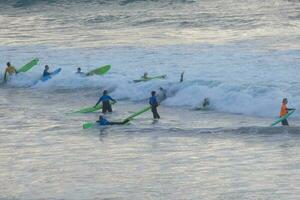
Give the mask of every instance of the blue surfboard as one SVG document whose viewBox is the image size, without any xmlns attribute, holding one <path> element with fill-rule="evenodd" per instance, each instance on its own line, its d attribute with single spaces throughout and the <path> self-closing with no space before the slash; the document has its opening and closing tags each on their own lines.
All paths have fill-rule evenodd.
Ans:
<svg viewBox="0 0 300 200">
<path fill-rule="evenodd" d="M 54 76 L 55 76 L 60 73 L 61 69 L 62 68 L 59 68 L 57 69 L 50 74 L 52 75 L 44 76 L 42 77 L 41 80 L 42 81 L 44 82 L 50 79 Z"/>
</svg>

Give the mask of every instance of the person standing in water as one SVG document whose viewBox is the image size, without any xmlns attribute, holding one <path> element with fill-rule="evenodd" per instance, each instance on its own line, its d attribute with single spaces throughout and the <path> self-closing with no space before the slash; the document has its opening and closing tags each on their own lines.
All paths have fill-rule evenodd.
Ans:
<svg viewBox="0 0 300 200">
<path fill-rule="evenodd" d="M 10 62 L 7 62 L 7 66 L 5 70 L 4 77 L 4 81 L 7 81 L 8 75 L 10 76 L 14 74 L 17 74 L 17 71 L 14 66 L 11 65 Z"/>
<path fill-rule="evenodd" d="M 104 89 L 103 94 L 95 105 L 94 107 L 96 107 L 101 101 L 102 103 L 102 113 L 106 113 L 108 110 L 108 112 L 112 112 L 112 109 L 110 101 L 114 101 L 112 102 L 116 103 L 116 100 L 115 100 L 108 95 L 106 94 L 108 93 L 106 89 L 105 91 Z"/>
<path fill-rule="evenodd" d="M 184 72 L 184 70 L 181 74 L 180 78 L 180 82 L 183 82 Z"/>
<path fill-rule="evenodd" d="M 284 98 L 282 102 L 280 114 L 280 117 L 282 117 L 286 115 L 286 113 L 287 115 L 289 111 L 295 110 L 296 109 L 287 108 L 288 99 L 286 98 Z M 281 122 L 283 126 L 289 126 L 288 120 L 287 119 L 283 119 L 285 120 L 281 120 L 283 121 Z"/>
<path fill-rule="evenodd" d="M 151 92 L 151 97 L 149 99 L 149 103 L 151 106 L 151 110 L 153 114 L 153 118 L 156 119 L 160 119 L 160 115 L 158 114 L 157 107 L 159 106 L 156 96 L 156 92 L 154 91 Z"/>
</svg>

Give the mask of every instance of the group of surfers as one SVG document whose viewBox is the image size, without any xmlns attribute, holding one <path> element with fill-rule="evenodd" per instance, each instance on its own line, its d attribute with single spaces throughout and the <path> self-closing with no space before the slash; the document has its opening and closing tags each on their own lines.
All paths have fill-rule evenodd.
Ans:
<svg viewBox="0 0 300 200">
<path fill-rule="evenodd" d="M 6 67 L 3 80 L 6 81 L 8 80 L 8 77 L 14 75 L 18 73 L 18 72 L 14 66 L 12 66 L 10 62 L 7 62 L 7 67 Z M 48 65 L 45 65 L 45 67 L 42 75 L 43 77 L 50 76 L 51 76 L 52 73 L 48 71 L 50 70 L 48 69 L 50 69 Z"/>
<path fill-rule="evenodd" d="M 102 102 L 102 113 L 111 112 L 112 112 L 112 110 L 111 101 L 116 102 L 117 101 L 110 96 L 109 97 L 107 90 L 104 90 L 102 95 L 99 99 L 95 106 L 95 107 L 100 103 Z M 159 101 L 157 100 L 156 91 L 152 91 L 151 93 L 151 97 L 149 98 L 149 102 L 153 116 L 154 119 L 159 119 L 160 117 L 159 112 L 158 114 L 157 108 L 159 105 Z M 4 81 L 8 80 L 8 76 L 13 75 L 18 73 L 15 67 L 10 64 L 12 63 L 8 62 L 7 61 L 7 66 L 5 70 L 4 77 Z M 287 107 L 288 102 L 288 98 L 283 98 L 282 103 L 280 111 L 280 117 L 287 115 L 289 111 L 295 110 L 295 109 Z M 98 122 L 101 125 L 109 125 L 124 124 L 128 122 L 129 121 L 117 122 L 110 122 L 101 115 L 100 114 Z M 49 66 L 45 64 L 45 68 L 43 72 L 43 77 L 47 76 L 51 76 L 52 72 L 49 72 Z M 288 120 L 284 118 L 281 122 L 283 126 L 289 126 Z M 163 98 L 164 100 L 166 97 L 166 91 L 162 88 L 160 86 L 160 91 L 162 92 Z M 77 68 L 77 70 L 76 74 L 82 75 L 86 75 L 81 70 L 81 68 Z M 204 107 L 208 105 L 209 105 L 209 101 L 206 97 L 203 103 Z M 182 71 L 180 78 L 180 82 L 183 82 L 184 71 L 183 73 Z M 147 79 L 148 75 L 146 71 L 142 77 L 143 79 Z"/>
</svg>

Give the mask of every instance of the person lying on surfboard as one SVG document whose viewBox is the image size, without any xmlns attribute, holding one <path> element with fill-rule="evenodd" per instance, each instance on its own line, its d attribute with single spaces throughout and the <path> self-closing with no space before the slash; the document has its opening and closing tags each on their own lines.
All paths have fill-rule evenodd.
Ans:
<svg viewBox="0 0 300 200">
<path fill-rule="evenodd" d="M 289 111 L 294 110 L 296 109 L 291 108 L 287 108 L 288 99 L 286 98 L 284 98 L 282 102 L 280 114 L 280 117 L 282 117 L 286 115 L 286 113 L 287 115 Z M 287 119 L 283 119 L 285 120 L 281 120 L 283 121 L 281 122 L 283 126 L 289 126 L 288 120 Z"/>
<path fill-rule="evenodd" d="M 100 114 L 99 119 L 100 120 L 96 121 L 99 125 L 103 126 L 110 125 L 122 125 L 127 123 L 128 121 L 129 123 L 129 119 L 127 119 L 121 122 L 111 122 L 106 119 L 101 115 Z"/>
<path fill-rule="evenodd" d="M 10 62 L 7 62 L 7 66 L 5 70 L 4 77 L 4 81 L 7 81 L 8 75 L 10 76 L 14 74 L 17 74 L 17 71 L 14 66 L 11 65 Z"/>
<path fill-rule="evenodd" d="M 101 101 L 102 103 L 102 113 L 106 113 L 108 110 L 108 112 L 112 112 L 112 109 L 110 101 L 116 102 L 116 100 L 112 98 L 108 95 L 106 94 L 108 93 L 106 89 L 105 91 L 104 89 L 103 94 L 95 105 L 94 107 L 96 107 Z"/>
<path fill-rule="evenodd" d="M 85 76 L 86 75 L 83 71 L 82 73 L 80 66 L 79 68 L 78 66 L 76 74 L 78 75 Z"/>
<path fill-rule="evenodd" d="M 149 103 L 151 106 L 151 110 L 153 114 L 153 118 L 155 119 L 159 119 L 160 117 L 160 115 L 158 113 L 157 108 L 159 105 L 159 104 L 156 97 L 156 92 L 154 91 L 151 92 L 151 97 L 149 99 Z"/>
<path fill-rule="evenodd" d="M 45 65 L 45 68 L 43 73 L 43 77 L 49 76 L 53 73 L 49 72 L 49 66 L 47 65 Z"/>
</svg>

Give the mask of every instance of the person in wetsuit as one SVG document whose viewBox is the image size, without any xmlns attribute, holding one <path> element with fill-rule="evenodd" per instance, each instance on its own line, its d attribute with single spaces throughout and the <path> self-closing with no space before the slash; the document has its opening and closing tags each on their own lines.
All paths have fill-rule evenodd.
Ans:
<svg viewBox="0 0 300 200">
<path fill-rule="evenodd" d="M 8 75 L 10 76 L 14 74 L 17 74 L 17 71 L 14 66 L 11 65 L 10 62 L 7 62 L 7 66 L 5 70 L 4 77 L 4 81 L 7 81 Z"/>
<path fill-rule="evenodd" d="M 289 111 L 294 110 L 296 109 L 287 108 L 287 104 L 288 102 L 287 98 L 284 98 L 282 102 L 280 114 L 280 117 L 282 117 L 286 115 L 286 113 L 287 115 Z M 285 120 L 281 120 L 283 121 L 281 122 L 283 126 L 289 126 L 288 120 L 287 119 L 283 119 Z"/>
<path fill-rule="evenodd" d="M 102 103 L 102 113 L 106 113 L 108 110 L 108 112 L 112 112 L 112 108 L 110 102 L 111 101 L 115 102 L 117 101 L 113 99 L 108 95 L 106 94 L 108 93 L 106 89 L 105 91 L 104 89 L 103 94 L 95 105 L 94 107 L 96 107 L 101 101 Z"/>
<path fill-rule="evenodd" d="M 49 66 L 47 65 L 45 65 L 45 68 L 43 73 L 43 77 L 49 76 L 53 73 L 49 72 Z"/>
<path fill-rule="evenodd" d="M 144 79 L 148 79 L 148 73 L 146 71 L 141 78 Z"/>
<path fill-rule="evenodd" d="M 99 121 L 98 119 L 97 123 L 102 126 L 111 125 L 123 125 L 127 123 L 128 121 L 129 123 L 129 119 L 127 119 L 121 122 L 111 122 L 106 119 L 101 115 L 99 117 Z"/>
<path fill-rule="evenodd" d="M 151 110 L 153 114 L 153 118 L 155 119 L 159 119 L 160 117 L 160 115 L 158 113 L 157 108 L 159 104 L 158 103 L 156 96 L 156 92 L 154 91 L 151 92 L 151 97 L 149 99 L 149 103 L 151 106 Z"/>
<path fill-rule="evenodd" d="M 78 67 L 77 70 L 76 74 L 79 75 L 84 76 L 86 74 L 82 72 L 80 67 Z"/>
<path fill-rule="evenodd" d="M 166 99 L 167 97 L 167 90 L 161 87 L 160 86 L 159 91 L 157 96 L 157 100 L 159 104 L 160 103 Z"/>
<path fill-rule="evenodd" d="M 181 74 L 180 78 L 180 82 L 183 82 L 184 72 L 184 70 Z"/>
</svg>

